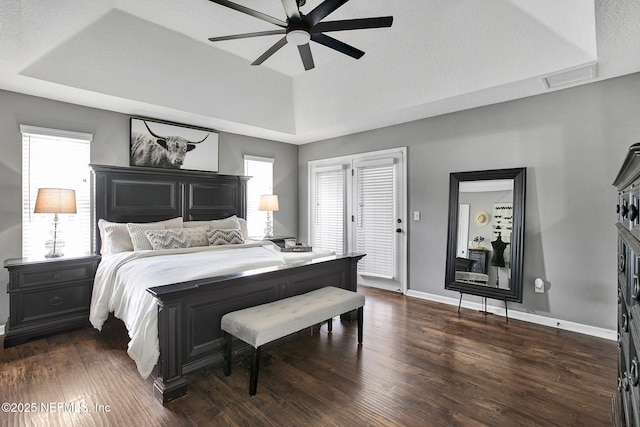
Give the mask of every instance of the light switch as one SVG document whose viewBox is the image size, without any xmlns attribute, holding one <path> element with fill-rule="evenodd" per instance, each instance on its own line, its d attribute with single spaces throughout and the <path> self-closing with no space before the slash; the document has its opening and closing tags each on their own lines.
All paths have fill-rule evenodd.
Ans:
<svg viewBox="0 0 640 427">
<path fill-rule="evenodd" d="M 419 221 L 420 219 L 420 212 L 418 211 L 414 211 L 413 213 L 413 217 L 414 221 Z"/>
</svg>

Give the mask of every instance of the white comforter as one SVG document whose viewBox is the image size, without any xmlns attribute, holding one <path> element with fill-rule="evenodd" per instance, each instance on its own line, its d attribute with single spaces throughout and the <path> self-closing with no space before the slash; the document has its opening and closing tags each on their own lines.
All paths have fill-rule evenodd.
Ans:
<svg viewBox="0 0 640 427">
<path fill-rule="evenodd" d="M 132 252 L 125 252 L 104 256 L 99 264 L 94 283 L 90 314 L 90 320 L 93 326 L 100 331 L 110 312 L 125 323 L 130 339 L 128 347 L 128 354 L 136 363 L 138 370 L 143 378 L 147 378 L 159 358 L 159 348 L 157 322 L 157 304 L 155 299 L 146 289 L 151 287 L 215 276 L 264 267 L 288 264 L 293 262 L 313 259 L 334 255 L 329 252 L 281 253 L 270 243 L 261 242 L 229 246 L 221 246 L 153 251 L 149 250 Z"/>
</svg>

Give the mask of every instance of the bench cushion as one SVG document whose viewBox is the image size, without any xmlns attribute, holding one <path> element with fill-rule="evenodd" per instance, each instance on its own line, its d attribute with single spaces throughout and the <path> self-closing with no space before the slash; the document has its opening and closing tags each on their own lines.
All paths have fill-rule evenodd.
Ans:
<svg viewBox="0 0 640 427">
<path fill-rule="evenodd" d="M 365 302 L 364 296 L 351 291 L 334 287 L 325 287 L 307 293 L 225 314 L 221 321 L 221 328 L 225 331 L 256 348 L 264 344 L 363 306 Z"/>
</svg>

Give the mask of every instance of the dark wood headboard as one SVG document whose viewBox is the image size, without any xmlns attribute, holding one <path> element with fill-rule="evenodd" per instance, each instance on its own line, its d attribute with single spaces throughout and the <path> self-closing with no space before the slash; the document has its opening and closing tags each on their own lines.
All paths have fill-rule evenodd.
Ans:
<svg viewBox="0 0 640 427">
<path fill-rule="evenodd" d="M 101 243 L 97 223 L 99 219 L 115 222 L 153 222 L 182 216 L 185 221 L 219 219 L 234 215 L 242 218 L 246 218 L 246 183 L 249 177 L 188 170 L 177 170 L 135 167 L 127 167 L 96 165 L 90 165 L 93 173 L 94 211 L 94 252 L 98 254 Z"/>
</svg>

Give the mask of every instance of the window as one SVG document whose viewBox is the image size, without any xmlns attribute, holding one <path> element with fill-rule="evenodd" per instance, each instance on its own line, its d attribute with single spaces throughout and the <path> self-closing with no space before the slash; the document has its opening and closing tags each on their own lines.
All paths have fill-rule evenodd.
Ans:
<svg viewBox="0 0 640 427">
<path fill-rule="evenodd" d="M 23 239 L 23 257 L 40 257 L 49 251 L 45 249 L 45 242 L 51 238 L 50 233 L 53 221 L 53 214 L 33 214 L 38 188 L 66 188 L 75 190 L 77 214 L 59 214 L 59 236 L 65 243 L 61 249 L 64 254 L 81 254 L 91 251 L 90 173 L 88 166 L 90 159 L 90 142 L 93 136 L 89 134 L 27 126 L 21 125 L 23 151 L 22 170 L 22 180 L 23 212 L 22 217 Z"/>
<path fill-rule="evenodd" d="M 254 237 L 263 236 L 267 217 L 267 213 L 263 211 L 258 210 L 260 195 L 267 194 L 273 194 L 273 169 L 274 159 L 269 158 L 246 155 L 244 157 L 244 175 L 252 177 L 247 184 L 247 223 L 249 235 Z"/>
<path fill-rule="evenodd" d="M 314 205 L 311 213 L 312 235 L 311 240 L 315 248 L 330 250 L 339 253 L 345 253 L 345 189 L 346 181 L 345 170 L 342 165 L 335 166 L 314 168 L 312 176 L 312 187 L 314 191 Z"/>
</svg>

